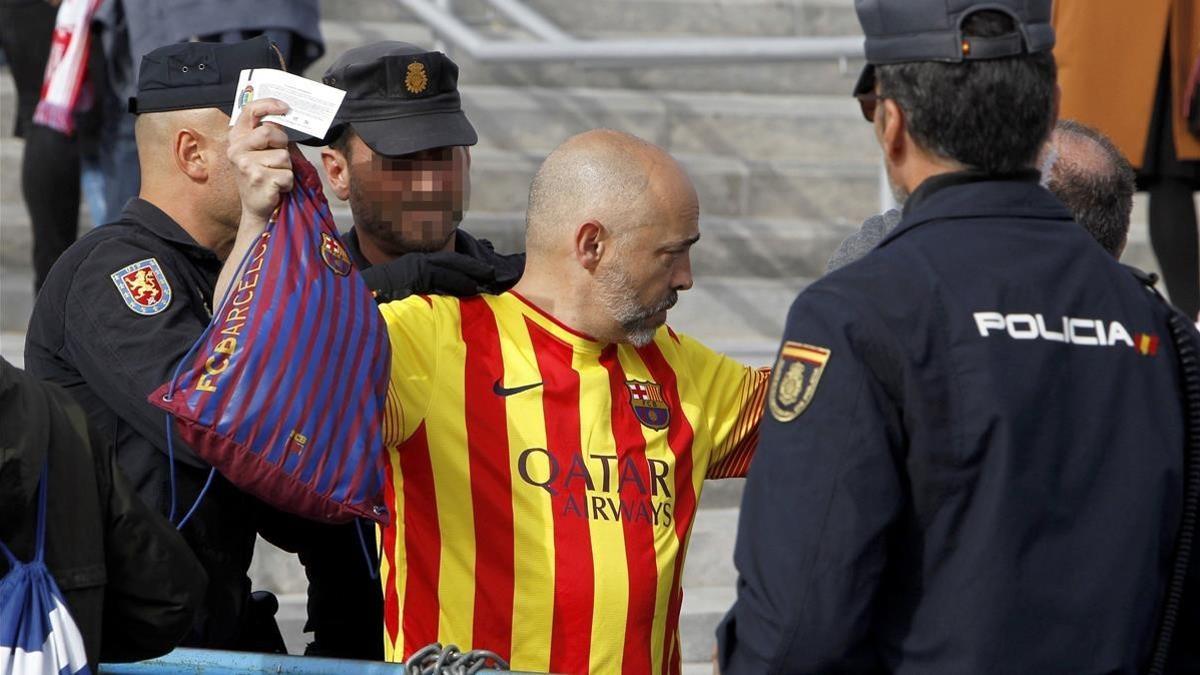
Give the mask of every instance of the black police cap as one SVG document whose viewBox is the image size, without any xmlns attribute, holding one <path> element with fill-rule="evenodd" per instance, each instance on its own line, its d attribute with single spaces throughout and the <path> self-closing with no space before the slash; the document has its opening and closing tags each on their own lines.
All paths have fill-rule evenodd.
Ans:
<svg viewBox="0 0 1200 675">
<path fill-rule="evenodd" d="M 1051 23 L 1051 0 L 855 0 L 855 7 L 865 36 L 865 53 L 867 65 L 855 86 L 854 94 L 868 93 L 874 86 L 874 65 L 927 61 L 958 63 L 967 60 L 993 59 L 1036 53 L 1053 49 L 1055 36 Z M 984 10 L 994 10 L 1010 15 L 1016 26 L 1016 33 L 997 37 L 963 37 L 962 24 L 970 14 Z"/>
<path fill-rule="evenodd" d="M 325 84 L 345 90 L 346 95 L 326 138 L 301 140 L 315 146 L 333 141 L 349 125 L 373 151 L 386 156 L 400 156 L 432 148 L 475 145 L 478 140 L 477 134 L 463 111 L 457 86 L 458 66 L 443 53 L 426 50 L 405 42 L 384 41 L 349 50 L 335 61 L 325 72 L 322 80 Z"/>
<path fill-rule="evenodd" d="M 198 108 L 218 108 L 227 114 L 231 113 L 240 73 L 243 69 L 266 68 L 283 68 L 279 52 L 266 36 L 260 36 L 249 40 L 235 43 L 214 43 L 190 42 L 173 44 L 158 48 L 146 54 L 140 64 L 137 95 L 129 99 L 129 112 L 136 114 Z"/>
</svg>

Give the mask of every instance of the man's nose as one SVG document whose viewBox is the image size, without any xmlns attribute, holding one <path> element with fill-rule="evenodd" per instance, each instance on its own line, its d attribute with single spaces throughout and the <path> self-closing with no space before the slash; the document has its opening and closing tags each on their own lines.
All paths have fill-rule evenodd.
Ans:
<svg viewBox="0 0 1200 675">
<path fill-rule="evenodd" d="M 693 285 L 693 277 L 691 269 L 690 256 L 683 259 L 675 273 L 672 283 L 672 287 L 678 291 L 685 291 L 690 289 Z"/>
</svg>

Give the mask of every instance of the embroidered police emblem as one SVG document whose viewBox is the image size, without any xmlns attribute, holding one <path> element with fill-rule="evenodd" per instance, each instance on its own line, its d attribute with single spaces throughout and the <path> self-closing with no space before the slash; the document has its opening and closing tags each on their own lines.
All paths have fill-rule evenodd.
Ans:
<svg viewBox="0 0 1200 675">
<path fill-rule="evenodd" d="M 343 276 L 348 275 L 352 267 L 352 263 L 342 243 L 335 237 L 325 232 L 321 232 L 322 242 L 320 249 L 322 258 L 326 265 L 336 274 Z"/>
<path fill-rule="evenodd" d="M 669 426 L 670 418 L 670 408 L 662 394 L 661 385 L 653 382 L 636 381 L 625 381 L 630 397 L 630 405 L 637 418 L 644 426 L 657 430 L 665 429 Z"/>
<path fill-rule="evenodd" d="M 428 78 L 426 73 L 424 64 L 420 62 L 413 62 L 408 65 L 405 86 L 408 91 L 413 94 L 419 94 L 425 91 L 428 84 Z"/>
<path fill-rule="evenodd" d="M 132 264 L 113 273 L 110 276 L 128 307 L 135 313 L 146 316 L 158 314 L 168 307 L 172 297 L 172 289 L 155 258 L 150 258 Z"/>
<path fill-rule="evenodd" d="M 773 416 L 780 422 L 790 422 L 802 414 L 811 402 L 831 353 L 829 349 L 788 341 L 783 346 L 772 373 L 772 379 L 768 395 L 768 406 Z"/>
</svg>

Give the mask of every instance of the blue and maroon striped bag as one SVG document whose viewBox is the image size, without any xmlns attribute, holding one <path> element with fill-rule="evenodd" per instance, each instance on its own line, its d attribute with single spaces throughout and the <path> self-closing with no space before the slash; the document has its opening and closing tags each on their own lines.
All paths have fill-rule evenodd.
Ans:
<svg viewBox="0 0 1200 675">
<path fill-rule="evenodd" d="M 317 521 L 344 522 L 362 516 L 385 524 L 389 518 L 381 496 L 385 469 L 382 416 L 389 379 L 390 349 L 386 330 L 375 303 L 339 239 L 315 168 L 293 147 L 294 188 L 283 196 L 275 217 L 247 255 L 221 308 L 173 378 L 150 396 L 150 402 L 172 414 L 179 437 L 234 485 L 276 508 Z"/>
</svg>

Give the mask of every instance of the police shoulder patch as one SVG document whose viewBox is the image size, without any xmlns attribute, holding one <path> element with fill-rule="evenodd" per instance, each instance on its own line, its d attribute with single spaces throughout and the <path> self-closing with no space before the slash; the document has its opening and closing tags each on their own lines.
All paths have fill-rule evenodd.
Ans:
<svg viewBox="0 0 1200 675">
<path fill-rule="evenodd" d="M 768 407 L 773 417 L 780 422 L 789 422 L 800 416 L 810 404 L 831 353 L 829 349 L 809 345 L 787 340 L 783 345 L 772 373 L 772 378 L 768 394 Z"/>
<path fill-rule="evenodd" d="M 156 258 L 149 258 L 134 263 L 112 273 L 110 277 L 116 286 L 122 298 L 131 311 L 144 316 L 154 315 L 162 312 L 169 306 L 172 296 L 172 289 Z"/>
</svg>

